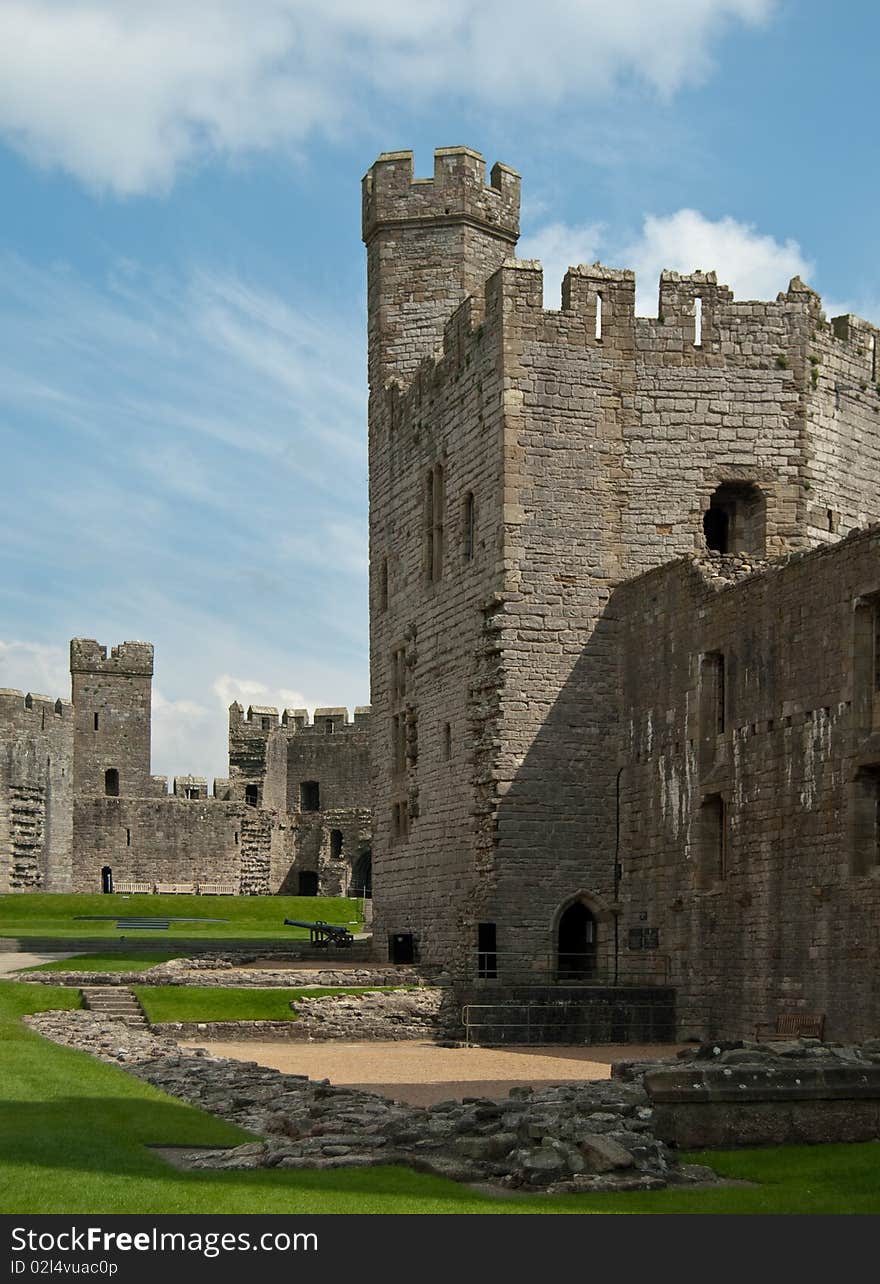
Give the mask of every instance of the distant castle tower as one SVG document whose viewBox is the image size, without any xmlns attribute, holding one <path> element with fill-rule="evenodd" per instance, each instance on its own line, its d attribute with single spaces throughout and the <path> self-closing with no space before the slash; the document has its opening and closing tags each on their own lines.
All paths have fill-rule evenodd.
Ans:
<svg viewBox="0 0 880 1284">
<path fill-rule="evenodd" d="M 77 638 L 71 641 L 70 660 L 74 714 L 74 791 L 76 796 L 107 796 L 132 797 L 149 795 L 152 791 L 150 776 L 151 748 L 151 687 L 153 671 L 153 645 L 129 640 L 111 649 L 109 656 L 106 648 L 94 640 Z"/>
</svg>

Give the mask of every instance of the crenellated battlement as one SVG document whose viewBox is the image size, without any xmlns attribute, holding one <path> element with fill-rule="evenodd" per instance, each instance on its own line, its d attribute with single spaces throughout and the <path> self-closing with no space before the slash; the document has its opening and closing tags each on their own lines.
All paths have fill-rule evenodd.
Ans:
<svg viewBox="0 0 880 1284">
<path fill-rule="evenodd" d="M 249 706 L 246 712 L 241 704 L 236 701 L 229 706 L 230 729 L 260 735 L 267 735 L 278 729 L 290 734 L 312 733 L 325 734 L 365 728 L 369 724 L 370 706 L 355 706 L 351 720 L 347 707 L 315 708 L 314 719 L 310 721 L 307 709 L 285 709 L 279 718 L 279 712 L 276 706 Z"/>
<path fill-rule="evenodd" d="M 14 720 L 18 722 L 31 716 L 33 721 L 44 724 L 47 716 L 60 719 L 70 718 L 73 711 L 72 703 L 68 700 L 30 692 L 25 693 L 17 689 L 0 689 L 0 730 L 3 723 Z"/>
<path fill-rule="evenodd" d="M 441 223 L 466 222 L 480 226 L 515 244 L 519 232 L 520 176 L 516 171 L 500 163 L 493 165 L 487 186 L 484 159 L 480 153 L 464 147 L 437 148 L 434 153 L 434 174 L 432 178 L 415 179 L 413 151 L 386 152 L 380 155 L 363 179 L 363 237 L 368 243 L 380 228 L 423 222 Z"/>
<path fill-rule="evenodd" d="M 125 641 L 111 648 L 108 656 L 107 647 L 92 639 L 74 638 L 70 644 L 70 667 L 72 673 L 99 673 L 119 675 L 153 676 L 154 649 L 152 644 L 138 641 Z"/>
</svg>

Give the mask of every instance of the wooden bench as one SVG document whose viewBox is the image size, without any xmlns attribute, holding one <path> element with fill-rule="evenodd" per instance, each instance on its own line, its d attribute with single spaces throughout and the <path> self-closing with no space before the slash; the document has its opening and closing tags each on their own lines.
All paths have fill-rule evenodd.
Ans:
<svg viewBox="0 0 880 1284">
<path fill-rule="evenodd" d="M 234 884 L 230 883 L 199 883 L 197 892 L 201 895 L 236 895 L 237 890 Z"/>
<path fill-rule="evenodd" d="M 153 883 L 130 881 L 114 881 L 114 892 L 118 893 L 133 894 L 151 894 L 153 891 Z"/>
<path fill-rule="evenodd" d="M 823 1040 L 825 1015 L 805 1013 L 779 1014 L 775 1023 L 758 1023 L 755 1028 L 755 1039 L 761 1041 L 765 1041 L 800 1038 L 812 1038 Z"/>
<path fill-rule="evenodd" d="M 156 883 L 156 894 L 194 894 L 196 889 L 194 883 Z"/>
</svg>

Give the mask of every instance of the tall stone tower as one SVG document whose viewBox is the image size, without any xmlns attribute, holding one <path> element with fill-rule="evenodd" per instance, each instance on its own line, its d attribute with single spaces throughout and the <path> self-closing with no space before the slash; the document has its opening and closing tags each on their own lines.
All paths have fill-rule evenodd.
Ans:
<svg viewBox="0 0 880 1284">
<path fill-rule="evenodd" d="M 621 713 L 622 621 L 614 599 L 618 587 L 680 557 L 712 554 L 764 561 L 832 542 L 876 515 L 880 446 L 868 393 L 877 379 L 875 336 L 853 317 L 826 322 L 818 296 L 797 278 L 772 302 L 737 301 L 712 272 L 663 273 L 657 317 L 636 317 L 634 273 L 593 264 L 568 269 L 559 311 L 544 310 L 541 265 L 508 257 L 517 231 L 518 176 L 498 165 L 486 187 L 481 157 L 465 148 L 437 152 L 434 179 L 414 179 L 410 152 L 383 154 L 364 179 L 364 227 L 369 273 L 371 656 L 373 723 L 375 930 L 392 949 L 452 965 L 464 979 L 557 979 L 580 966 L 614 980 L 626 953 L 620 880 L 635 878 L 638 861 L 620 845 L 631 751 Z M 664 800 L 669 812 L 699 805 L 682 794 Z M 633 903 L 634 926 L 650 921 L 651 907 Z"/>
<path fill-rule="evenodd" d="M 128 640 L 111 649 L 109 656 L 106 647 L 91 639 L 72 639 L 70 650 L 70 661 L 74 715 L 74 793 L 78 798 L 99 796 L 142 797 L 150 794 L 151 728 L 151 687 L 153 671 L 153 645 Z"/>
</svg>

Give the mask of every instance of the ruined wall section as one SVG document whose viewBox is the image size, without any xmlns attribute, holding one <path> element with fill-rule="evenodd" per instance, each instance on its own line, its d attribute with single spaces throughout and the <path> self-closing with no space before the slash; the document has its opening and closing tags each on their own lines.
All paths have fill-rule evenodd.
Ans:
<svg viewBox="0 0 880 1284">
<path fill-rule="evenodd" d="M 680 1034 L 752 1035 L 755 1023 L 797 1010 L 825 1013 L 829 1038 L 864 1038 L 876 1032 L 880 1019 L 875 973 L 880 941 L 880 890 L 875 801 L 868 800 L 869 816 L 858 810 L 862 777 L 875 789 L 880 755 L 871 712 L 875 689 L 873 615 L 859 651 L 856 634 L 858 615 L 880 590 L 880 532 L 874 527 L 830 547 L 798 555 L 731 584 L 732 566 L 715 560 L 697 568 L 685 562 L 662 568 L 618 589 L 611 604 L 622 623 L 621 673 L 623 742 L 620 813 L 620 976 L 653 977 L 677 987 Z M 723 731 L 718 731 L 719 698 L 701 658 L 707 655 L 724 657 Z M 862 846 L 863 866 L 855 860 L 855 843 Z"/>
<path fill-rule="evenodd" d="M 68 892 L 71 888 L 74 713 L 69 701 L 7 689 L 0 691 L 0 893 L 23 891 Z"/>
<path fill-rule="evenodd" d="M 273 868 L 277 849 L 284 847 L 287 832 L 284 819 L 273 812 L 254 809 L 241 802 L 224 802 L 214 798 L 187 798 L 182 795 L 170 795 L 163 799 L 81 798 L 74 802 L 74 822 L 78 839 L 74 860 L 73 891 L 100 892 L 102 867 L 110 866 L 115 882 L 127 881 L 174 884 L 228 883 L 242 894 L 270 894 L 280 891 L 283 880 Z"/>
<path fill-rule="evenodd" d="M 127 641 L 111 649 L 109 656 L 106 648 L 94 640 L 77 638 L 71 641 L 70 660 L 74 714 L 74 791 L 77 797 L 104 796 L 108 789 L 107 772 L 115 772 L 118 797 L 147 797 L 156 791 L 150 773 L 151 725 L 151 689 L 153 670 L 153 646 L 147 643 Z"/>
</svg>

